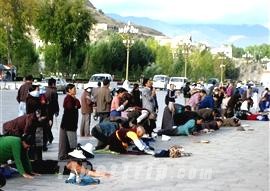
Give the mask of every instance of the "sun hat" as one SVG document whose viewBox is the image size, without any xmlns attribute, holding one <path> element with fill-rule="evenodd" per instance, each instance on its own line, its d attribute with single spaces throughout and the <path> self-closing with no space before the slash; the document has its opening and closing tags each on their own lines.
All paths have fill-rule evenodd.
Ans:
<svg viewBox="0 0 270 191">
<path fill-rule="evenodd" d="M 83 146 L 81 146 L 81 150 L 82 149 L 87 152 L 91 154 L 93 154 L 93 150 L 94 148 L 92 144 L 90 143 L 88 143 Z"/>
<path fill-rule="evenodd" d="M 79 159 L 86 159 L 86 158 L 83 154 L 83 152 L 84 151 L 75 149 L 71 152 L 67 154 L 73 157 Z"/>
</svg>

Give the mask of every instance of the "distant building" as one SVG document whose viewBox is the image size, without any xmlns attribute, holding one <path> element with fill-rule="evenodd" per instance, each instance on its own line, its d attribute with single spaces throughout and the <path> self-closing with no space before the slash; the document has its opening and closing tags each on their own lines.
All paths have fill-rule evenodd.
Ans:
<svg viewBox="0 0 270 191">
<path fill-rule="evenodd" d="M 224 54 L 226 57 L 231 58 L 232 58 L 232 46 L 230 45 L 223 45 L 220 47 L 211 48 L 210 51 L 213 55 L 218 55 L 220 53 Z"/>
</svg>

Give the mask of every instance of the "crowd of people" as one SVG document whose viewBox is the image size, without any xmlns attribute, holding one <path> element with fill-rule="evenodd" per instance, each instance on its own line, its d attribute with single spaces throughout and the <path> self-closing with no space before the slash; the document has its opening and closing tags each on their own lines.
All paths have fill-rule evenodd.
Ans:
<svg viewBox="0 0 270 191">
<path fill-rule="evenodd" d="M 81 119 L 79 133 L 80 137 L 95 137 L 98 142 L 95 148 L 97 150 L 107 148 L 111 151 L 119 153 L 129 153 L 135 151 L 144 154 L 155 155 L 154 149 L 150 146 L 148 140 L 144 137 L 153 137 L 161 135 L 176 136 L 182 135 L 187 136 L 192 136 L 197 135 L 206 131 L 214 131 L 219 129 L 222 125 L 227 126 L 240 126 L 240 119 L 261 120 L 268 120 L 267 114 L 263 113 L 269 111 L 270 99 L 270 92 L 268 88 L 263 91 L 258 102 L 259 111 L 255 113 L 250 112 L 254 102 L 253 97 L 254 91 L 251 86 L 244 88 L 239 84 L 230 83 L 226 86 L 221 86 L 214 83 L 208 90 L 199 84 L 187 82 L 182 91 L 185 102 L 184 106 L 176 102 L 176 98 L 182 95 L 174 89 L 174 85 L 171 83 L 164 100 L 166 105 L 163 112 L 161 129 L 157 131 L 156 121 L 159 108 L 155 88 L 153 88 L 151 80 L 145 78 L 142 83 L 142 88 L 135 83 L 131 92 L 123 88 L 120 88 L 114 92 L 109 89 L 110 82 L 107 78 L 101 83 L 100 81 L 97 87 L 93 89 L 86 85 L 82 93 L 80 98 L 76 98 L 76 87 L 73 83 L 66 86 L 66 94 L 63 104 L 63 114 L 60 126 L 59 135 L 59 139 L 58 160 L 66 160 L 71 158 L 70 153 L 78 147 L 77 134 L 79 119 L 79 109 L 81 112 Z M 0 138 L 0 164 L 5 164 L 10 159 L 14 160 L 19 173 L 26 178 L 32 178 L 36 174 L 32 171 L 30 160 L 42 160 L 42 152 L 46 152 L 48 149 L 47 145 L 53 142 L 54 138 L 51 129 L 53 125 L 54 116 L 58 116 L 59 112 L 58 96 L 56 86 L 56 82 L 54 78 L 49 79 L 47 87 L 42 87 L 37 83 L 33 81 L 33 77 L 30 75 L 25 78 L 25 83 L 19 88 L 17 98 L 19 105 L 19 112 L 18 117 L 3 124 L 3 134 Z M 98 124 L 91 128 L 91 117 L 93 114 L 95 120 L 99 120 Z M 78 163 L 69 162 L 67 166 L 74 166 L 78 166 Z"/>
</svg>

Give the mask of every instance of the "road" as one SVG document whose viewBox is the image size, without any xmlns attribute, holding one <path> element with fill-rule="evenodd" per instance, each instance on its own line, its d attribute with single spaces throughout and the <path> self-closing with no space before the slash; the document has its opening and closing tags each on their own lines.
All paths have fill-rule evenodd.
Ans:
<svg viewBox="0 0 270 191">
<path fill-rule="evenodd" d="M 157 158 L 147 155 L 135 156 L 137 155 L 123 155 L 97 154 L 91 161 L 97 170 L 108 171 L 113 175 L 109 178 L 101 178 L 101 184 L 81 187 L 75 185 L 65 184 L 64 181 L 67 177 L 60 174 L 52 175 L 43 175 L 31 180 L 27 180 L 21 177 L 10 178 L 3 190 L 8 191 L 32 191 L 63 190 L 67 191 L 80 190 L 113 190 L 146 191 L 153 190 L 168 191 L 172 190 L 193 191 L 250 191 L 265 191 L 269 190 L 269 123 L 257 121 L 242 121 L 243 124 L 249 124 L 245 131 L 237 131 L 236 128 L 222 128 L 216 132 L 199 136 L 194 138 L 190 138 L 181 136 L 177 137 L 172 137 L 171 141 L 163 142 L 159 136 L 152 145 L 158 151 L 166 149 L 175 144 L 184 146 L 186 152 L 191 152 L 193 156 L 173 159 L 169 158 Z M 17 115 L 18 105 L 15 100 L 16 94 L 16 90 L 0 90 L 0 119 L 1 127 L 3 122 L 15 118 Z M 55 137 L 53 144 L 49 146 L 49 151 L 44 153 L 44 159 L 56 159 L 58 147 L 58 132 L 62 114 L 62 109 L 60 114 L 53 127 L 53 133 Z M 165 92 L 161 91 L 158 94 L 158 100 L 160 108 L 158 115 L 158 127 L 160 127 L 162 114 L 163 113 Z M 83 144 L 90 142 L 96 145 L 96 139 L 92 138 L 79 138 L 79 142 Z M 59 102 L 61 107 L 65 95 L 59 95 Z M 201 140 L 209 140 L 210 144 L 196 143 Z M 78 96 L 79 98 L 82 90 L 78 90 Z M 176 102 L 182 102 L 181 98 Z"/>
</svg>

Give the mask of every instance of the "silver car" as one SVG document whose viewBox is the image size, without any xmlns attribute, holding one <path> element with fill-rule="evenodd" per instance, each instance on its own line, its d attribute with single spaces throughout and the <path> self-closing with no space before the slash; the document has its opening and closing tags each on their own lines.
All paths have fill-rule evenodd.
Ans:
<svg viewBox="0 0 270 191">
<path fill-rule="evenodd" d="M 65 79 L 58 77 L 47 77 L 41 81 L 41 85 L 46 86 L 44 87 L 48 86 L 48 81 L 50 78 L 54 78 L 56 81 L 56 85 L 57 91 L 59 91 L 63 92 L 64 95 L 66 93 L 66 89 L 65 91 L 67 83 Z"/>
</svg>

